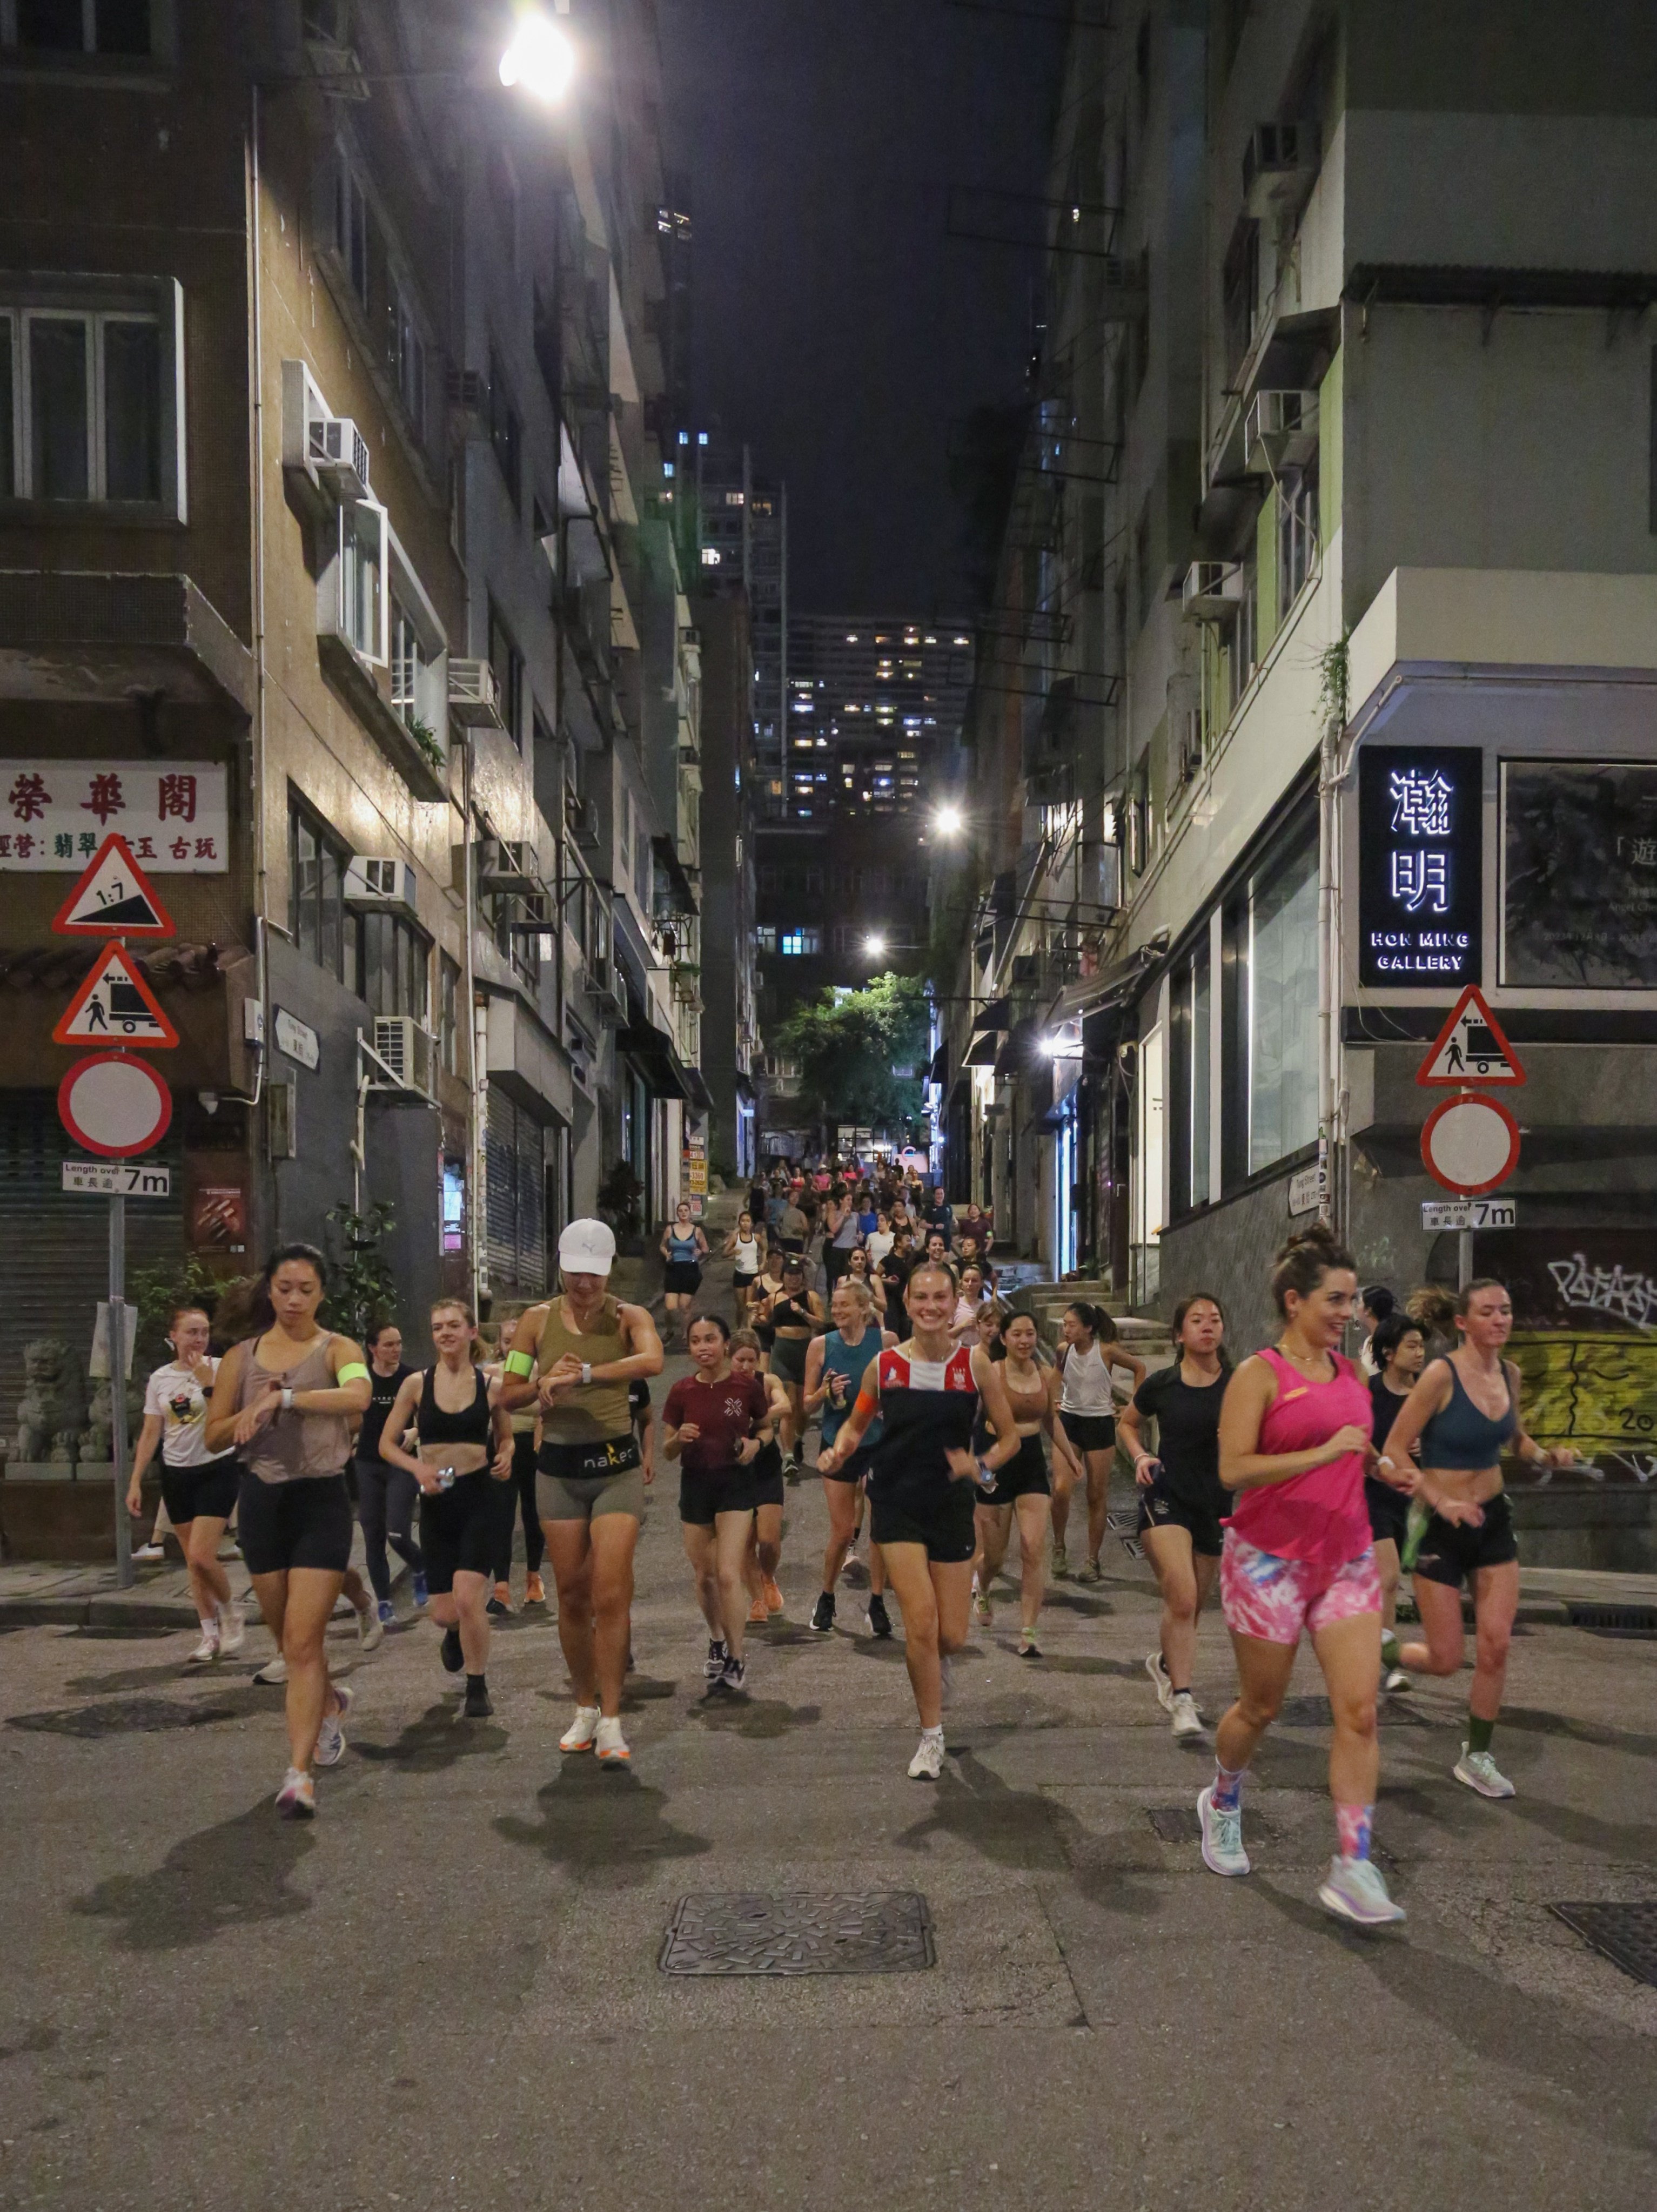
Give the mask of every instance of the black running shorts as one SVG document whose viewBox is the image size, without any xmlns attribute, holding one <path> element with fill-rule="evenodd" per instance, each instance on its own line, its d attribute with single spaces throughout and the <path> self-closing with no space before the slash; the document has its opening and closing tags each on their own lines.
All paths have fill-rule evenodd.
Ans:
<svg viewBox="0 0 1657 2212">
<path fill-rule="evenodd" d="M 253 1577 L 295 1569 L 308 1569 L 343 1575 L 350 1561 L 353 1521 L 343 1473 L 270 1484 L 244 1469 L 238 1494 L 238 1538 L 248 1573 Z"/>
</svg>

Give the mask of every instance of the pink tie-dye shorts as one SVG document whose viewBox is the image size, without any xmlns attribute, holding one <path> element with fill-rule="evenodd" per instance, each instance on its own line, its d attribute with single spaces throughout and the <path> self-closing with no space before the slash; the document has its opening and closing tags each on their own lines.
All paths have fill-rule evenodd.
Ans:
<svg viewBox="0 0 1657 2212">
<path fill-rule="evenodd" d="M 1226 1624 L 1234 1634 L 1293 1647 L 1304 1632 L 1313 1633 L 1349 1616 L 1381 1613 L 1381 1594 L 1373 1547 L 1334 1567 L 1266 1553 L 1226 1529 L 1221 1570 L 1221 1607 Z"/>
</svg>

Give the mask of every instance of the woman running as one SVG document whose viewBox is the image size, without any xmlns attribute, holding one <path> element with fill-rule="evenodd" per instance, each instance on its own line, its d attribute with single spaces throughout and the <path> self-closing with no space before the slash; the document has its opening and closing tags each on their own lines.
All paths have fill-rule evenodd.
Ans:
<svg viewBox="0 0 1657 2212">
<path fill-rule="evenodd" d="M 1006 1357 L 996 1370 L 1002 1379 L 1018 1439 L 1015 1455 L 1000 1471 L 993 1486 L 980 1492 L 976 1509 L 978 1549 L 973 1565 L 978 1616 L 987 1625 L 991 1617 L 988 1592 L 990 1582 L 1002 1569 L 1015 1516 L 1020 1540 L 1020 1626 L 1018 1656 L 1041 1657 L 1036 1631 L 1045 1592 L 1046 1553 L 1051 1519 L 1051 1482 L 1040 1438 L 1045 1431 L 1052 1442 L 1055 1462 L 1065 1464 L 1074 1482 L 1081 1474 L 1057 1420 L 1059 1377 L 1055 1370 L 1037 1364 L 1038 1326 L 1031 1315 L 1014 1313 L 1002 1329 Z"/>
<path fill-rule="evenodd" d="M 1118 1347 L 1116 1322 L 1104 1309 L 1081 1301 L 1066 1307 L 1061 1322 L 1061 1420 L 1075 1456 L 1085 1463 L 1088 1554 L 1078 1571 L 1078 1580 L 1098 1581 L 1101 1574 L 1100 1554 L 1106 1528 L 1109 1477 L 1115 1449 L 1117 1395 L 1130 1399 L 1144 1379 L 1144 1363 Z M 1053 1575 L 1068 1573 L 1066 1540 L 1074 1481 L 1055 1468 L 1052 1494 Z"/>
<path fill-rule="evenodd" d="M 485 1680 L 491 1626 L 488 1611 L 503 1506 L 496 1486 L 512 1480 L 514 1443 L 511 1419 L 500 1403 L 501 1384 L 490 1382 L 476 1359 L 477 1323 L 470 1309 L 456 1299 L 441 1299 L 431 1309 L 431 1335 L 437 1358 L 432 1368 L 407 1376 L 386 1423 L 380 1449 L 386 1462 L 413 1476 L 421 1492 L 421 1529 L 429 1595 L 429 1617 L 443 1629 L 441 1660 L 450 1674 L 465 1670 L 464 1718 L 489 1718 L 493 1710 Z M 399 1439 L 411 1424 L 417 1432 L 417 1454 L 405 1452 Z"/>
<path fill-rule="evenodd" d="M 689 1201 L 679 1200 L 673 1221 L 664 1225 L 658 1248 L 666 1263 L 663 1295 L 668 1341 L 676 1319 L 685 1316 L 688 1342 L 688 1315 L 692 1301 L 701 1287 L 703 1262 L 708 1255 L 709 1248 L 704 1232 L 696 1222 Z"/>
<path fill-rule="evenodd" d="M 788 1412 L 787 1395 L 781 1382 L 760 1371 L 758 1340 L 751 1330 L 738 1330 L 731 1337 L 729 1356 L 734 1375 L 757 1377 L 766 1394 L 772 1434 L 753 1462 L 754 1523 L 746 1560 L 746 1577 L 750 1601 L 748 1626 L 763 1626 L 785 1613 L 784 1601 L 776 1578 L 780 1562 L 785 1494 L 781 1449 L 775 1436 Z"/>
<path fill-rule="evenodd" d="M 804 1259 L 791 1253 L 784 1259 L 781 1290 L 768 1301 L 765 1318 L 774 1333 L 768 1371 L 783 1385 L 788 1395 L 789 1413 L 782 1439 L 789 1474 L 796 1479 L 801 1472 L 801 1455 L 807 1424 L 802 1395 L 807 1350 L 824 1318 L 822 1302 L 816 1292 L 807 1290 Z"/>
<path fill-rule="evenodd" d="M 733 1281 L 734 1303 L 739 1327 L 746 1321 L 750 1296 L 764 1269 L 765 1255 L 765 1231 L 756 1225 L 752 1211 L 745 1210 L 739 1215 L 736 1225 L 724 1241 L 723 1254 L 734 1261 Z"/>
<path fill-rule="evenodd" d="M 1199 1737 L 1203 1725 L 1192 1691 L 1197 1618 L 1217 1579 L 1223 1546 L 1221 1521 L 1232 1506 L 1219 1474 L 1219 1423 L 1229 1366 L 1222 1345 L 1224 1318 L 1218 1299 L 1199 1291 L 1176 1304 L 1171 1332 L 1176 1358 L 1147 1377 L 1122 1415 L 1118 1432 L 1141 1492 L 1136 1533 L 1152 1565 L 1162 1600 L 1158 1649 L 1145 1663 L 1177 1741 Z M 1156 1421 L 1156 1449 L 1148 1448 L 1142 1426 L 1147 1418 Z"/>
<path fill-rule="evenodd" d="M 1410 1500 L 1391 1482 L 1366 1474 L 1365 1494 L 1382 1595 L 1382 1660 L 1384 1688 L 1390 1692 L 1409 1688 L 1409 1678 L 1400 1665 L 1395 1616 Z M 1425 1362 L 1425 1339 L 1420 1326 L 1405 1311 L 1392 1310 L 1379 1323 L 1367 1341 L 1377 1370 L 1368 1385 L 1374 1410 L 1372 1437 L 1377 1453 L 1384 1453 L 1394 1423 L 1420 1376 Z"/>
<path fill-rule="evenodd" d="M 853 1409 L 818 1465 L 829 1476 L 850 1463 L 878 1413 L 883 1427 L 871 1454 L 872 1535 L 904 1615 L 905 1661 L 922 1725 L 921 1741 L 907 1771 L 911 1778 L 939 1778 L 945 1747 L 941 1716 L 948 1658 L 966 1642 L 972 1555 L 976 1548 L 974 1498 L 1019 1449 L 1014 1419 L 996 1364 L 979 1346 L 954 1346 L 949 1332 L 958 1288 L 952 1269 L 926 1262 L 910 1277 L 905 1300 L 913 1334 L 897 1348 L 882 1350 L 866 1370 Z M 980 1460 L 968 1449 L 982 1401 L 998 1439 Z"/>
<path fill-rule="evenodd" d="M 883 1323 L 887 1308 L 887 1289 L 885 1282 L 879 1273 L 872 1271 L 872 1264 L 865 1249 L 860 1248 L 852 1252 L 844 1280 L 859 1284 L 868 1291 L 875 1317 Z"/>
<path fill-rule="evenodd" d="M 1476 1649 L 1466 1737 L 1453 1777 L 1486 1798 L 1510 1798 L 1515 1787 L 1496 1766 L 1491 1750 L 1520 1591 L 1517 1543 L 1499 1461 L 1508 1450 L 1539 1469 L 1568 1468 L 1579 1455 L 1569 1445 L 1544 1449 L 1523 1428 L 1520 1370 L 1502 1356 L 1514 1326 L 1511 1302 L 1505 1286 L 1493 1279 L 1477 1279 L 1459 1293 L 1454 1310 L 1460 1341 L 1456 1349 L 1428 1366 L 1395 1419 L 1380 1466 L 1394 1480 L 1402 1470 L 1429 1516 L 1404 1564 L 1413 1570 L 1415 1597 L 1426 1641 L 1405 1644 L 1400 1656 L 1404 1668 L 1447 1677 L 1464 1663 L 1462 1586 L 1470 1586 L 1474 1605 Z"/>
<path fill-rule="evenodd" d="M 984 1271 L 978 1265 L 962 1267 L 959 1272 L 959 1288 L 952 1332 L 959 1344 L 977 1342 L 978 1312 L 989 1296 Z"/>
<path fill-rule="evenodd" d="M 614 1234 L 602 1220 L 582 1218 L 567 1224 L 558 1241 L 562 1295 L 527 1310 L 517 1324 L 507 1358 L 502 1403 L 509 1413 L 539 1399 L 542 1429 L 537 1473 L 537 1505 L 558 1589 L 558 1635 L 576 1700 L 576 1716 L 560 1740 L 561 1752 L 595 1751 L 600 1764 L 624 1765 L 631 1759 L 619 1719 L 630 1646 L 634 1556 L 644 1508 L 644 1488 L 627 1386 L 661 1372 L 665 1355 L 649 1310 L 607 1295 L 607 1280 L 616 1256 Z"/>
<path fill-rule="evenodd" d="M 767 1390 L 758 1376 L 734 1373 L 729 1356 L 730 1332 L 722 1316 L 704 1314 L 692 1322 L 689 1334 L 693 1373 L 672 1385 L 662 1409 L 664 1455 L 670 1460 L 682 1460 L 679 1507 L 684 1545 L 710 1634 L 707 1673 L 711 1688 L 746 1692 L 745 1630 L 750 1604 L 745 1567 L 755 1517 L 753 1465 L 771 1431 Z M 724 1646 L 718 1674 L 711 1670 L 718 1645 Z"/>
<path fill-rule="evenodd" d="M 1242 1875 L 1250 1870 L 1241 1837 L 1240 1791 L 1250 1759 L 1283 1702 L 1302 1633 L 1309 1633 L 1325 1682 L 1333 1725 L 1329 1770 L 1339 1846 L 1318 1897 L 1330 1912 L 1368 1927 L 1404 1918 L 1369 1856 L 1379 1763 L 1376 1722 L 1380 1596 L 1362 1482 L 1372 1453 L 1369 1395 L 1355 1366 L 1335 1349 L 1350 1323 L 1357 1285 L 1353 1257 L 1321 1223 L 1283 1248 L 1271 1279 L 1272 1297 L 1284 1323 L 1277 1346 L 1246 1359 L 1227 1383 L 1220 1424 L 1220 1480 L 1235 1498 L 1225 1534 L 1221 1573 L 1221 1605 L 1236 1653 L 1240 1694 L 1218 1725 L 1215 1781 L 1198 1797 L 1203 1861 L 1217 1875 Z"/>
<path fill-rule="evenodd" d="M 831 1295 L 838 1280 L 847 1272 L 851 1253 L 861 1247 L 863 1237 L 856 1200 L 844 1186 L 838 1186 L 830 1196 L 825 1212 L 825 1239 L 823 1256 L 826 1287 Z"/>
<path fill-rule="evenodd" d="M 779 1248 L 773 1244 L 765 1253 L 759 1274 L 750 1291 L 746 1310 L 750 1324 L 761 1346 L 761 1372 L 769 1372 L 777 1333 L 769 1317 L 772 1302 L 782 1293 L 783 1256 Z"/>
<path fill-rule="evenodd" d="M 842 1463 L 828 1465 L 828 1455 L 856 1399 L 859 1386 L 878 1352 L 898 1340 L 876 1322 L 868 1289 L 848 1278 L 838 1285 L 830 1306 L 833 1328 L 811 1343 L 807 1356 L 803 1395 L 807 1412 L 819 1414 L 823 1451 L 819 1462 L 830 1524 L 821 1585 L 810 1624 L 818 1633 L 829 1634 L 835 1626 L 837 1583 L 856 1538 L 859 1488 L 869 1470 L 872 1451 L 880 1432 L 878 1419 L 870 1425 L 858 1449 Z M 877 1547 L 870 1555 L 869 1633 L 884 1638 L 891 1634 L 891 1626 L 884 1599 L 885 1578 L 881 1555 Z"/>
<path fill-rule="evenodd" d="M 189 1655 L 190 1664 L 204 1664 L 241 1651 L 245 1641 L 244 1619 L 217 1552 L 236 1502 L 241 1468 L 230 1448 L 210 1452 L 206 1446 L 207 1396 L 220 1363 L 208 1356 L 211 1325 L 204 1308 L 180 1303 L 170 1313 L 167 1334 L 174 1358 L 151 1373 L 146 1388 L 143 1423 L 134 1455 L 125 1505 L 133 1516 L 143 1511 L 142 1482 L 159 1443 L 162 1457 L 162 1501 L 181 1545 L 201 1627 L 200 1641 Z"/>
<path fill-rule="evenodd" d="M 207 1449 L 237 1448 L 242 1466 L 237 1504 L 240 1543 L 263 1616 L 283 1660 L 289 1764 L 276 1806 L 284 1818 L 311 1819 L 315 1810 L 313 1764 L 336 1765 L 346 1747 L 343 1726 L 352 1693 L 331 1681 L 323 1639 L 349 1564 L 353 1519 L 344 1474 L 356 1427 L 369 1406 L 372 1384 L 360 1347 L 316 1323 L 326 1288 L 326 1262 L 314 1247 L 296 1243 L 280 1248 L 266 1262 L 253 1310 L 259 1334 L 232 1347 L 218 1370 L 206 1424 Z"/>
<path fill-rule="evenodd" d="M 355 1440 L 353 1460 L 366 1564 L 380 1621 L 387 1625 L 393 1618 L 387 1544 L 410 1568 L 413 1603 L 417 1610 L 426 1606 L 428 1593 L 422 1553 L 413 1534 L 417 1483 L 404 1467 L 393 1465 L 380 1454 L 382 1433 L 403 1383 L 414 1371 L 403 1362 L 401 1331 L 394 1322 L 371 1323 L 366 1339 L 370 1372 L 371 1398 Z"/>
</svg>

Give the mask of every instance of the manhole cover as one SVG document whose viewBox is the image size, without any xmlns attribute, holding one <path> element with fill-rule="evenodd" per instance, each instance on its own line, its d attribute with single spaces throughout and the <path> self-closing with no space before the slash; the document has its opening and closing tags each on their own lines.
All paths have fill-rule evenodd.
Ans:
<svg viewBox="0 0 1657 2212">
<path fill-rule="evenodd" d="M 1558 1917 L 1633 1978 L 1657 1988 L 1657 1900 L 1627 1903 L 1554 1904 L 1550 1909 Z"/>
<path fill-rule="evenodd" d="M 1172 1844 L 1194 1843 L 1200 1840 L 1200 1822 L 1194 1803 L 1148 1808 L 1148 1820 L 1160 1840 Z"/>
<path fill-rule="evenodd" d="M 846 1893 L 691 1894 L 679 1900 L 667 1929 L 659 1963 L 663 1972 L 689 1975 L 757 1975 L 852 1974 L 918 1971 L 936 1963 L 929 1912 L 924 1897 L 913 1892 Z"/>
<path fill-rule="evenodd" d="M 120 1734 L 186 1728 L 237 1717 L 234 1709 L 222 1706 L 184 1705 L 157 1698 L 139 1698 L 9 1717 L 8 1726 L 86 1738 L 100 1738 Z"/>
</svg>

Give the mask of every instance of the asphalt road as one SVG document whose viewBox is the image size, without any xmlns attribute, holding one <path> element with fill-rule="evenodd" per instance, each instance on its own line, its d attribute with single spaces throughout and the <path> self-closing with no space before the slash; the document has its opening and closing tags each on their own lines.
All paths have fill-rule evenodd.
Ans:
<svg viewBox="0 0 1657 2212">
<path fill-rule="evenodd" d="M 1010 1591 L 961 1664 L 945 1780 L 906 1780 L 916 1730 L 899 1647 L 862 1637 L 861 1590 L 842 1595 L 842 1632 L 821 1639 L 805 1627 L 825 1522 L 815 1480 L 792 1491 L 783 1576 L 789 1619 L 756 1638 L 746 1702 L 708 1700 L 669 1477 L 643 1539 L 625 1775 L 557 1753 L 570 1703 L 551 1621 L 520 1614 L 496 1638 L 493 1723 L 460 1724 L 430 1625 L 407 1620 L 367 1659 L 342 1624 L 334 1645 L 359 1694 L 344 1763 L 320 1778 L 320 1818 L 308 1829 L 277 1824 L 270 1801 L 284 1765 L 278 1696 L 249 1682 L 268 1640 L 204 1677 L 182 1668 L 187 1638 L 27 1627 L 1 1639 L 0 2206 L 226 2208 L 868 2206 L 1388 2212 L 1466 2203 L 1647 2211 L 1657 2202 L 1657 1990 L 1628 1978 L 1549 1913 L 1552 1901 L 1657 1899 L 1657 1645 L 1550 1627 L 1520 1630 L 1498 1752 L 1520 1795 L 1491 1806 L 1451 1780 L 1459 1698 L 1447 1684 L 1395 1699 L 1386 1718 L 1378 1839 L 1408 1924 L 1371 1937 L 1331 1923 L 1313 1899 L 1331 1842 L 1315 1670 L 1304 1662 L 1290 1717 L 1263 1751 L 1246 1802 L 1255 1875 L 1228 1884 L 1202 1869 L 1189 1812 L 1209 1761 L 1172 1743 L 1142 1668 L 1154 1611 L 1142 1568 L 1054 1595 L 1042 1662 L 1019 1662 Z M 665 1929 L 687 1893 L 921 1892 L 936 1944 L 929 1970 L 852 1976 L 679 1978 L 658 1968 Z M 1204 1623 L 1197 1689 L 1211 1717 L 1229 1693 L 1224 1637 Z"/>
</svg>

